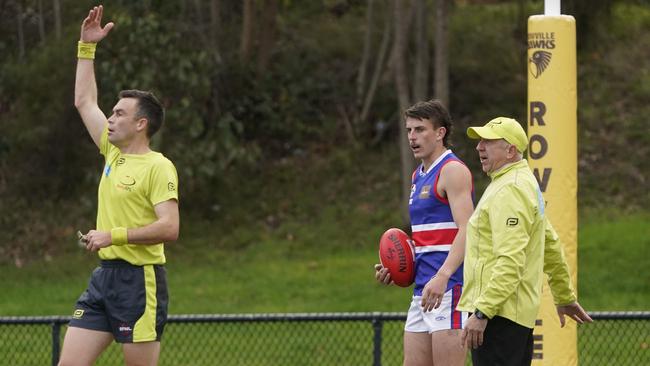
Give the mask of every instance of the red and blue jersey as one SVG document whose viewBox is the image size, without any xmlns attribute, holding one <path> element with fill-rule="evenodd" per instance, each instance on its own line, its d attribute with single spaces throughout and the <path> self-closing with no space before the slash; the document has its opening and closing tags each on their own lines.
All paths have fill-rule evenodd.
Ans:
<svg viewBox="0 0 650 366">
<path fill-rule="evenodd" d="M 423 165 L 419 166 L 413 174 L 409 203 L 412 237 L 415 244 L 415 280 L 414 295 L 420 296 L 425 285 L 438 271 L 445 261 L 458 231 L 448 200 L 444 197 L 440 196 L 437 189 L 438 180 L 443 166 L 452 161 L 457 161 L 464 164 L 451 150 L 447 150 L 429 167 L 428 171 L 423 171 Z M 447 285 L 447 291 L 457 285 L 463 285 L 463 266 L 461 265 L 451 277 Z"/>
</svg>

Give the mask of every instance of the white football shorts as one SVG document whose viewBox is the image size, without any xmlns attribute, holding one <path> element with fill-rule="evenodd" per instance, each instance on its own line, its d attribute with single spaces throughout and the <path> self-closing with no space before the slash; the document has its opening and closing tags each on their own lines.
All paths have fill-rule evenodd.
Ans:
<svg viewBox="0 0 650 366">
<path fill-rule="evenodd" d="M 441 304 L 438 308 L 426 313 L 421 305 L 422 296 L 413 296 L 405 325 L 405 331 L 418 333 L 425 332 L 432 333 L 440 330 L 459 329 L 463 328 L 468 317 L 468 313 L 454 310 L 460 297 L 462 287 L 459 284 L 445 293 Z"/>
</svg>

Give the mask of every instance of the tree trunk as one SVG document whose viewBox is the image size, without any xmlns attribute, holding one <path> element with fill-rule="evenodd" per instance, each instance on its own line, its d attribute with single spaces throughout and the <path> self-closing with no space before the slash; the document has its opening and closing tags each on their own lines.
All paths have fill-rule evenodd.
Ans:
<svg viewBox="0 0 650 366">
<path fill-rule="evenodd" d="M 429 42 L 427 34 L 427 6 L 425 0 L 416 0 L 414 4 L 415 30 L 414 28 L 416 53 L 415 60 L 413 87 L 413 100 L 418 101 L 428 99 L 429 71 Z"/>
<path fill-rule="evenodd" d="M 22 1 L 18 1 L 15 3 L 16 9 L 17 32 L 18 48 L 18 59 L 21 60 L 25 57 L 25 40 L 24 35 L 23 12 Z"/>
<path fill-rule="evenodd" d="M 43 4 L 43 0 L 38 0 L 38 27 L 40 43 L 43 44 L 45 43 L 45 28 L 44 23 Z"/>
<path fill-rule="evenodd" d="M 449 109 L 449 68 L 448 59 L 449 55 L 448 48 L 448 5 L 449 0 L 436 0 L 436 7 L 435 42 L 435 79 L 434 84 L 435 97 L 439 100 Z"/>
<path fill-rule="evenodd" d="M 216 64 L 221 64 L 222 60 L 220 53 L 219 42 L 219 32 L 221 31 L 221 27 L 220 0 L 210 0 L 210 31 L 211 47 L 214 60 Z"/>
<path fill-rule="evenodd" d="M 375 64 L 372 78 L 367 92 L 365 98 L 359 121 L 361 123 L 365 123 L 367 120 L 370 108 L 372 104 L 379 80 L 384 68 L 384 63 L 388 52 L 390 40 L 392 20 L 392 9 L 388 7 L 388 14 L 386 17 L 381 44 L 376 58 L 375 59 Z"/>
<path fill-rule="evenodd" d="M 364 39 L 364 44 L 362 56 L 359 67 L 359 70 L 357 80 L 356 96 L 355 111 L 361 111 L 362 109 L 366 80 L 366 73 L 369 61 L 372 38 L 374 20 L 373 17 L 374 4 L 375 4 L 374 0 L 368 0 L 366 16 L 366 31 Z M 354 118 L 358 121 L 360 118 Z"/>
<path fill-rule="evenodd" d="M 55 35 L 57 40 L 61 39 L 62 33 L 62 28 L 60 0 L 53 0 L 54 25 L 55 31 Z"/>
<path fill-rule="evenodd" d="M 415 165 L 413 159 L 412 152 L 408 143 L 408 137 L 404 126 L 403 113 L 411 104 L 411 98 L 409 94 L 409 90 L 406 67 L 407 52 L 407 25 L 408 21 L 407 16 L 408 12 L 405 9 L 405 1 L 399 0 L 394 0 L 395 37 L 393 51 L 393 57 L 396 89 L 397 91 L 399 106 L 398 123 L 402 182 L 401 207 L 402 218 L 406 226 L 409 223 L 408 200 L 410 192 L 411 180 L 411 175 Z"/>
<path fill-rule="evenodd" d="M 278 0 L 265 0 L 262 9 L 263 13 L 261 15 L 262 23 L 262 27 L 259 33 L 260 37 L 259 40 L 259 44 L 257 64 L 257 74 L 262 75 L 266 70 L 270 61 L 271 55 L 274 48 L 276 27 L 277 22 L 276 20 L 278 9 Z"/>
<path fill-rule="evenodd" d="M 195 26 L 200 29 L 203 29 L 204 21 L 204 12 L 202 6 L 202 1 L 200 0 L 193 0 L 194 12 L 196 18 L 195 22 Z"/>
<path fill-rule="evenodd" d="M 253 34 L 254 12 L 254 7 L 253 0 L 244 0 L 243 4 L 242 23 L 242 28 L 240 44 L 240 61 L 243 63 L 247 63 L 250 58 L 252 47 Z"/>
</svg>

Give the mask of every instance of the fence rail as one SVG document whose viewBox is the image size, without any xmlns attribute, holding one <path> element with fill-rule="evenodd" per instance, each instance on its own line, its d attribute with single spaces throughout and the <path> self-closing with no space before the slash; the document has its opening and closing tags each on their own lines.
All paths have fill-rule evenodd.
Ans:
<svg viewBox="0 0 650 366">
<path fill-rule="evenodd" d="M 163 339 L 164 345 L 160 365 L 211 365 L 216 362 L 226 365 L 390 365 L 401 364 L 402 350 L 401 334 L 406 313 L 373 312 L 369 313 L 299 313 L 277 314 L 204 314 L 170 315 Z M 578 347 L 581 365 L 650 365 L 650 311 L 635 312 L 592 312 L 593 324 L 578 327 Z M 65 327 L 71 318 L 67 316 L 46 316 L 22 317 L 0 317 L 0 365 L 32 365 L 57 364 Z M 114 344 L 98 360 L 97 365 L 112 365 L 121 363 L 121 352 L 118 345 Z"/>
</svg>

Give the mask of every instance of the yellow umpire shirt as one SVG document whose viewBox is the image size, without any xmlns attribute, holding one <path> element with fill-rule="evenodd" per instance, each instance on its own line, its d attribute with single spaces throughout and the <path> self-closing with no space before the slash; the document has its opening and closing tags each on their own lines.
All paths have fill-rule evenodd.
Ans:
<svg viewBox="0 0 650 366">
<path fill-rule="evenodd" d="M 106 127 L 102 134 L 100 144 L 100 152 L 105 158 L 105 165 L 99 185 L 98 196 L 97 230 L 108 231 L 116 227 L 134 228 L 148 225 L 156 221 L 157 217 L 154 210 L 154 205 L 172 199 L 178 200 L 178 182 L 177 173 L 173 163 L 160 153 L 151 151 L 145 154 L 124 154 L 115 146 L 108 141 L 108 131 Z M 99 254 L 100 259 L 121 259 L 135 265 L 165 264 L 164 246 L 162 242 L 157 244 L 147 245 L 113 245 L 100 249 Z"/>
<path fill-rule="evenodd" d="M 485 191 L 467 225 L 466 249 L 464 265 L 464 288 L 457 309 L 472 312 L 478 309 L 488 317 L 500 316 L 532 329 L 539 309 L 544 272 L 549 276 L 549 283 L 556 304 L 563 305 L 574 302 L 576 298 L 570 280 L 570 276 L 559 239 L 544 214 L 544 198 L 526 160 L 521 160 L 490 174 L 492 181 Z"/>
</svg>

